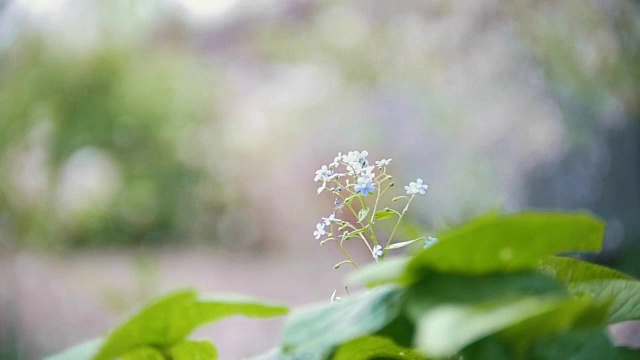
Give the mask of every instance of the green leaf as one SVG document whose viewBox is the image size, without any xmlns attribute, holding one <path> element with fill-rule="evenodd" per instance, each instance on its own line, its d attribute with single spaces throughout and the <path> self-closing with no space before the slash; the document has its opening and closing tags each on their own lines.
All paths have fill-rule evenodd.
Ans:
<svg viewBox="0 0 640 360">
<path fill-rule="evenodd" d="M 377 211 L 374 215 L 374 219 L 377 220 L 382 220 L 386 219 L 391 218 L 397 215 L 396 212 L 393 211 L 389 209 L 383 209 L 385 210 Z"/>
<path fill-rule="evenodd" d="M 500 332 L 529 319 L 553 312 L 561 307 L 568 309 L 580 302 L 579 300 L 547 297 L 525 296 L 513 299 L 502 299 L 491 302 L 476 304 L 463 304 L 447 303 L 432 307 L 421 315 L 418 321 L 415 344 L 425 355 L 438 358 L 452 356 L 471 344 L 490 335 Z M 529 329 L 534 332 L 538 329 Z"/>
<path fill-rule="evenodd" d="M 169 353 L 172 360 L 216 360 L 218 357 L 217 350 L 210 341 L 183 341 L 169 348 Z"/>
<path fill-rule="evenodd" d="M 360 223 L 366 218 L 370 210 L 368 207 L 364 207 L 366 208 L 362 208 L 358 213 L 358 217 L 357 222 Z"/>
<path fill-rule="evenodd" d="M 590 298 L 574 299 L 561 284 L 546 276 L 533 271 L 526 271 L 515 273 L 500 273 L 476 276 L 423 271 L 421 280 L 413 284 L 408 290 L 407 304 L 405 308 L 406 314 L 418 324 L 416 332 L 416 344 L 426 355 L 436 357 L 451 356 L 472 343 L 495 334 L 500 334 L 502 339 L 506 339 L 509 345 L 521 348 L 527 346 L 537 337 L 564 331 L 578 324 L 582 326 L 601 325 L 606 315 L 607 306 L 596 306 Z"/>
<path fill-rule="evenodd" d="M 595 304 L 591 298 L 569 298 L 563 301 L 557 302 L 553 308 L 548 311 L 520 322 L 500 332 L 500 337 L 506 340 L 511 346 L 521 350 L 526 349 L 538 338 L 565 332 L 573 328 L 590 328 L 603 325 L 609 307 L 609 303 L 601 304 Z"/>
<path fill-rule="evenodd" d="M 604 328 L 596 328 L 598 329 L 580 330 L 574 330 L 558 336 L 542 339 L 535 343 L 525 358 L 527 360 L 555 360 L 559 359 L 572 360 L 629 360 L 640 359 L 640 350 L 637 349 L 633 350 L 614 346 L 609 339 Z"/>
<path fill-rule="evenodd" d="M 105 340 L 98 338 L 80 344 L 66 350 L 60 353 L 48 357 L 44 360 L 89 360 L 93 358 L 103 344 Z"/>
<path fill-rule="evenodd" d="M 474 304 L 498 301 L 502 299 L 519 298 L 523 296 L 569 297 L 565 288 L 557 282 L 541 274 L 531 271 L 514 273 L 500 273 L 481 276 L 474 276 L 455 274 L 443 274 L 435 272 L 423 272 L 421 281 L 416 283 L 409 288 L 406 312 L 416 320 L 426 311 L 432 307 L 444 304 Z"/>
<path fill-rule="evenodd" d="M 345 240 L 350 238 L 359 237 L 356 235 L 365 232 L 367 229 L 367 227 L 363 227 L 363 228 L 356 230 L 348 232 L 345 232 L 343 236 Z"/>
<path fill-rule="evenodd" d="M 606 303 L 612 303 L 608 316 L 608 323 L 612 323 L 629 320 L 640 320 L 640 281 L 618 271 L 572 258 L 550 257 L 541 262 L 540 268 L 542 272 L 567 284 L 569 291 L 577 295 L 587 294 L 597 302 Z"/>
<path fill-rule="evenodd" d="M 484 216 L 457 228 L 438 235 L 439 242 L 419 254 L 408 264 L 407 272 L 418 272 L 422 269 L 427 268 L 443 272 L 449 272 L 473 274 L 485 274 L 501 271 L 515 271 L 535 268 L 543 258 L 560 252 L 579 251 L 600 251 L 604 230 L 604 223 L 587 214 L 541 213 L 522 213 L 517 215 L 497 216 Z"/>
<path fill-rule="evenodd" d="M 139 347 L 132 350 L 118 357 L 118 359 L 125 360 L 165 360 L 165 356 L 163 355 L 161 351 L 155 348 L 146 346 L 144 347 Z"/>
<path fill-rule="evenodd" d="M 400 312 L 404 299 L 404 292 L 394 287 L 378 287 L 366 293 L 351 296 L 336 302 L 308 307 L 295 310 L 290 314 L 285 325 L 283 342 L 283 352 L 294 358 L 299 354 L 330 354 L 336 346 L 364 335 L 375 333 L 396 318 Z"/>
<path fill-rule="evenodd" d="M 406 360 L 426 360 L 428 359 L 416 350 L 399 346 L 389 338 L 380 336 L 367 336 L 355 339 L 340 346 L 332 357 L 332 360 L 364 360 L 373 359 Z"/>
<path fill-rule="evenodd" d="M 619 279 L 622 280 L 635 280 L 633 277 L 618 271 L 606 267 L 569 257 L 563 257 L 551 256 L 544 259 L 539 265 L 539 269 L 542 273 L 562 281 L 570 283 L 586 281 Z"/>
<path fill-rule="evenodd" d="M 513 350 L 508 344 L 494 336 L 491 336 L 480 340 L 463 349 L 460 354 L 460 356 L 454 359 L 489 360 L 512 360 L 517 358 L 513 352 Z"/>
<path fill-rule="evenodd" d="M 96 356 L 95 360 L 110 360 L 138 347 L 145 346 L 151 346 L 161 348 L 168 348 L 180 342 L 196 328 L 203 324 L 215 321 L 222 318 L 234 315 L 242 315 L 250 317 L 266 317 L 282 315 L 288 311 L 285 307 L 264 303 L 257 300 L 244 297 L 232 296 L 198 297 L 195 291 L 189 290 L 183 290 L 171 294 L 154 302 L 146 307 L 112 332 Z"/>
</svg>

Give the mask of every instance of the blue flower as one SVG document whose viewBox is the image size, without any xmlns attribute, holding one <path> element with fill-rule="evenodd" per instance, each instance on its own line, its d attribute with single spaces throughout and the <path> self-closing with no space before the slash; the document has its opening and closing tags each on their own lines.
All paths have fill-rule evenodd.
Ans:
<svg viewBox="0 0 640 360">
<path fill-rule="evenodd" d="M 366 176 L 362 176 L 358 178 L 354 188 L 355 191 L 360 193 L 364 196 L 369 195 L 367 194 L 372 193 L 375 189 L 373 185 L 373 181 L 370 177 Z"/>
</svg>

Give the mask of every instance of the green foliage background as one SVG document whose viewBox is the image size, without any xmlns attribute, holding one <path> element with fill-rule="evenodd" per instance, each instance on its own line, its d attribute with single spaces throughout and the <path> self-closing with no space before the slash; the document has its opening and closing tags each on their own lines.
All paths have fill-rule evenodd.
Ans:
<svg viewBox="0 0 640 360">
<path fill-rule="evenodd" d="M 16 190 L 8 177 L 3 177 L 0 184 L 0 204 L 7 221 L 15 225 L 14 238 L 24 245 L 59 247 L 94 244 L 155 242 L 184 233 L 184 220 L 194 213 L 201 189 L 202 167 L 185 157 L 184 145 L 204 122 L 212 120 L 212 97 L 204 92 L 205 68 L 184 55 L 172 54 L 169 50 L 153 49 L 143 53 L 133 50 L 125 44 L 114 44 L 86 53 L 59 51 L 34 37 L 19 49 L 3 57 L 8 64 L 0 73 L 0 152 L 5 169 L 38 129 L 45 134 L 39 145 L 45 146 L 46 168 L 42 169 L 49 181 L 41 197 L 34 204 L 26 205 L 24 200 L 15 196 Z M 70 220 L 61 219 L 56 208 L 56 187 L 61 180 L 61 172 L 69 159 L 82 150 L 86 157 L 97 151 L 106 154 L 118 167 L 120 177 L 117 194 L 106 202 L 87 209 Z M 214 184 L 214 179 L 207 177 L 208 184 Z"/>
</svg>

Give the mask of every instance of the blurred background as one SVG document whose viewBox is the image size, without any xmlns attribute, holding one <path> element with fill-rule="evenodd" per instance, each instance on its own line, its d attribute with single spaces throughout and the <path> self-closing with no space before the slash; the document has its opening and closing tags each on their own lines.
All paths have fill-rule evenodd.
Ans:
<svg viewBox="0 0 640 360">
<path fill-rule="evenodd" d="M 389 171 L 401 185 L 422 177 L 430 187 L 427 195 L 413 204 L 406 231 L 429 235 L 489 211 L 517 211 L 523 209 L 587 209 L 608 222 L 605 251 L 592 259 L 640 277 L 640 2 L 629 0 L 509 1 L 416 1 L 221 0 L 95 1 L 67 0 L 0 0 L 0 359 L 35 359 L 103 334 L 146 301 L 172 289 L 192 286 L 206 292 L 240 292 L 294 306 L 328 299 L 350 269 L 332 270 L 343 257 L 330 246 L 320 247 L 312 234 L 318 220 L 332 212 L 333 197 L 315 194 L 314 172 L 340 152 L 368 150 L 370 160 L 393 158 Z M 211 336 L 223 358 L 234 359 L 257 354 L 277 344 L 281 320 L 234 320 L 200 330 L 195 336 Z M 640 331 L 619 332 L 620 341 L 638 340 Z"/>
</svg>

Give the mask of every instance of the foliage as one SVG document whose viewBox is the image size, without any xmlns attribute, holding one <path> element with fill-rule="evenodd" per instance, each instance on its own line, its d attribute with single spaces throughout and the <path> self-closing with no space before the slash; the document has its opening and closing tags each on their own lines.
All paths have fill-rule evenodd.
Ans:
<svg viewBox="0 0 640 360">
<path fill-rule="evenodd" d="M 329 306 L 321 313 L 315 308 L 301 309 L 291 314 L 284 332 L 283 346 L 278 350 L 281 359 L 304 359 L 308 353 L 334 354 L 334 359 L 345 352 L 367 354 L 367 359 L 395 357 L 388 355 L 395 346 L 410 350 L 394 358 L 415 358 L 417 350 L 424 359 L 547 359 L 569 358 L 568 353 L 577 359 L 626 358 L 640 355 L 638 351 L 614 347 L 604 333 L 607 325 L 614 322 L 639 319 L 640 294 L 637 290 L 638 281 L 621 273 L 569 257 L 559 257 L 554 254 L 576 251 L 599 251 L 605 225 L 587 214 L 524 213 L 505 216 L 487 215 L 439 235 L 439 241 L 411 258 L 401 258 L 368 267 L 348 278 L 347 285 L 365 284 L 376 288 L 358 297 L 353 296 Z M 358 318 L 360 332 L 342 333 L 343 328 L 351 325 L 351 320 L 341 315 L 343 302 L 356 308 L 352 301 L 371 302 L 379 296 L 381 289 L 392 289 L 400 301 L 383 309 L 376 307 L 375 311 L 381 313 L 393 308 L 396 316 L 374 327 L 368 317 Z M 327 331 L 316 331 L 305 340 L 299 336 L 313 319 Z M 341 333 L 344 341 L 336 347 L 334 337 Z M 378 348 L 371 345 L 371 336 L 379 339 Z M 588 350 L 577 343 L 589 341 Z M 310 338 L 317 347 L 309 349 Z"/>
<path fill-rule="evenodd" d="M 252 299 L 233 295 L 217 296 L 200 296 L 193 290 L 185 290 L 170 294 L 147 306 L 113 331 L 104 339 L 93 340 L 50 358 L 50 360 L 76 360 L 85 359 L 106 360 L 120 357 L 127 360 L 148 359 L 217 359 L 217 352 L 212 343 L 204 341 L 191 341 L 186 338 L 197 327 L 229 316 L 240 315 L 256 318 L 261 318 L 282 315 L 287 312 L 287 308 Z"/>
<path fill-rule="evenodd" d="M 328 303 L 308 306 L 295 310 L 287 317 L 281 345 L 256 359 L 520 359 L 632 359 L 640 357 L 640 350 L 615 347 L 606 335 L 606 325 L 622 321 L 640 319 L 640 282 L 620 272 L 566 256 L 569 251 L 599 251 L 605 224 L 587 214 L 531 213 L 504 216 L 488 215 L 441 234 L 438 242 L 412 257 L 395 259 L 373 264 L 346 279 L 349 286 L 367 285 L 370 290 Z M 93 359 L 109 359 L 126 353 L 125 359 L 180 358 L 181 354 L 202 353 L 204 359 L 215 359 L 214 350 L 203 343 L 184 342 L 186 335 L 199 324 L 229 315 L 266 316 L 283 314 L 285 309 L 252 302 L 235 303 L 226 301 L 202 302 L 191 291 L 172 295 L 148 307 L 111 334 L 104 343 L 94 342 L 75 350 L 77 354 L 92 354 Z M 54 359 L 69 359 L 70 354 Z"/>
<path fill-rule="evenodd" d="M 195 80 L 204 78 L 202 73 L 196 73 L 197 65 L 187 57 L 148 49 L 144 53 L 132 46 L 107 45 L 84 53 L 67 52 L 45 44 L 44 40 L 27 38 L 15 49 L 2 55 L 3 59 L 15 58 L 0 70 L 0 166 L 10 175 L 0 180 L 0 205 L 18 243 L 45 246 L 82 245 L 100 243 L 156 241 L 182 230 L 180 221 L 194 205 L 203 171 L 180 156 L 180 147 L 205 117 L 204 104 L 211 102 L 203 93 L 205 88 Z M 92 173 L 87 168 L 101 170 L 93 181 L 104 185 L 83 192 L 82 179 Z M 26 179 L 15 179 L 17 164 L 31 163 Z"/>
</svg>

